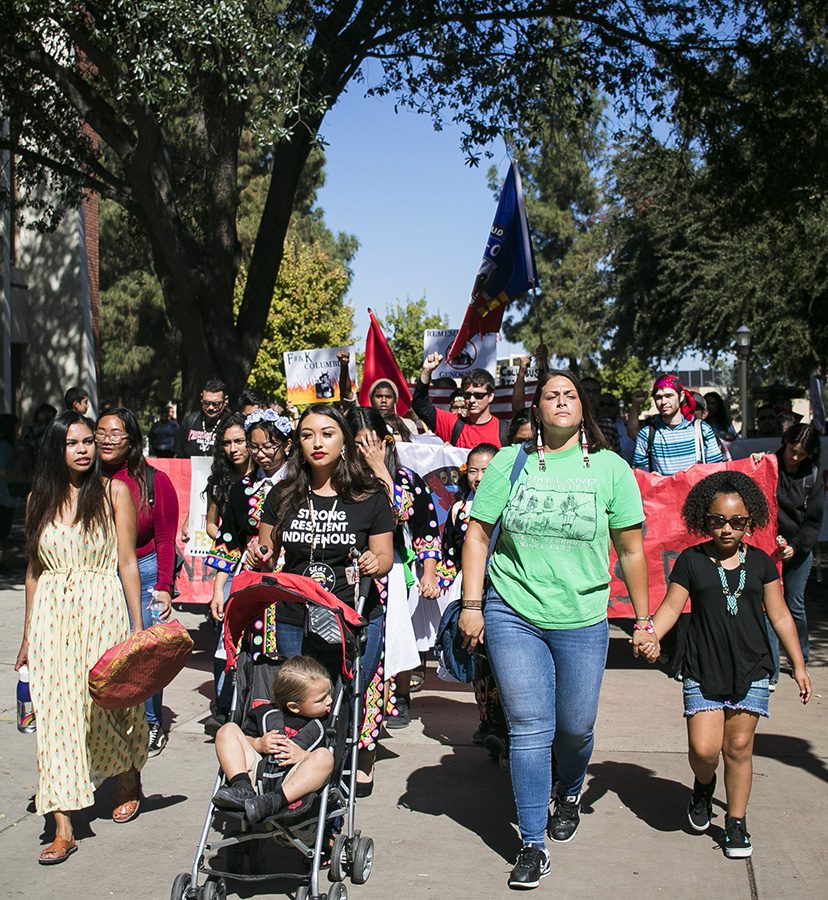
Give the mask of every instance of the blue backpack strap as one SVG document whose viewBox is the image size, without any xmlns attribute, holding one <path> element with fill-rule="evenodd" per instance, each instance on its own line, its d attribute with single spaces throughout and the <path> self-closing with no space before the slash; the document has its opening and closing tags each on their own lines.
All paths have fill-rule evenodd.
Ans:
<svg viewBox="0 0 828 900">
<path fill-rule="evenodd" d="M 514 461 L 509 477 L 510 483 L 510 495 L 513 488 L 528 460 L 527 443 L 522 443 Z M 502 514 L 495 524 L 491 536 L 487 553 L 486 564 L 487 569 L 497 543 L 501 528 Z"/>
</svg>

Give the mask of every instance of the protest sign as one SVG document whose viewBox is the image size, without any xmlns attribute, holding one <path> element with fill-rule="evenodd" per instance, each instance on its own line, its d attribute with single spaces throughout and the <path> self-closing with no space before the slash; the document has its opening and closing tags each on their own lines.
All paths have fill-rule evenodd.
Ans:
<svg viewBox="0 0 828 900">
<path fill-rule="evenodd" d="M 471 369 L 482 368 L 494 375 L 496 368 L 498 334 L 488 333 L 481 335 L 473 335 L 465 345 L 462 351 L 449 359 L 447 355 L 457 333 L 457 329 L 443 329 L 441 330 L 425 330 L 424 335 L 424 357 L 434 352 L 440 353 L 443 357 L 441 364 L 432 374 L 433 379 L 442 377 L 461 378 Z"/>
<path fill-rule="evenodd" d="M 337 347 L 283 352 L 287 386 L 287 402 L 299 405 L 305 405 L 316 402 L 334 402 L 339 400 L 339 377 L 340 365 L 336 355 L 342 351 L 350 352 L 349 375 L 356 390 L 356 359 L 354 347 Z"/>
</svg>

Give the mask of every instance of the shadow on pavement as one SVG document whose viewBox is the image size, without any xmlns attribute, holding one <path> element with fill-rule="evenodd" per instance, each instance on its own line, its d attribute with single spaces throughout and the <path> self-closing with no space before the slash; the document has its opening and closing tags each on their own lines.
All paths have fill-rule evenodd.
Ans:
<svg viewBox="0 0 828 900">
<path fill-rule="evenodd" d="M 802 738 L 790 735 L 772 734 L 757 732 L 754 742 L 754 756 L 760 756 L 770 758 L 791 766 L 798 767 L 824 781 L 828 781 L 828 767 L 823 759 L 819 758 L 813 750 L 810 742 Z"/>
<path fill-rule="evenodd" d="M 591 764 L 588 769 L 590 781 L 581 801 L 583 813 L 592 813 L 596 803 L 607 794 L 614 793 L 622 804 L 654 830 L 665 832 L 690 831 L 686 816 L 687 807 L 691 793 L 690 786 L 657 776 L 653 770 L 631 763 L 604 762 Z M 716 801 L 717 805 L 724 811 L 724 805 Z"/>
<path fill-rule="evenodd" d="M 446 816 L 484 841 L 487 846 L 505 859 L 511 860 L 517 850 L 519 841 L 514 826 L 514 805 L 508 775 L 491 762 L 481 748 L 457 746 L 453 752 L 442 757 L 438 765 L 420 768 L 410 774 L 405 792 L 398 800 L 399 805 L 416 812 L 434 816 Z"/>
</svg>

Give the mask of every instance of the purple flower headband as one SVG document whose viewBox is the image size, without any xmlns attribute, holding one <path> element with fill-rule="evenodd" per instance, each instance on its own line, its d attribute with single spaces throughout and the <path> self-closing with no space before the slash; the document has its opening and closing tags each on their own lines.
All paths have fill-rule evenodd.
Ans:
<svg viewBox="0 0 828 900">
<path fill-rule="evenodd" d="M 265 409 L 256 409 L 247 416 L 244 423 L 245 434 L 256 424 L 260 422 L 266 422 L 270 423 L 286 438 L 291 437 L 293 430 L 290 420 L 287 417 L 278 415 L 275 410 L 269 408 Z"/>
</svg>

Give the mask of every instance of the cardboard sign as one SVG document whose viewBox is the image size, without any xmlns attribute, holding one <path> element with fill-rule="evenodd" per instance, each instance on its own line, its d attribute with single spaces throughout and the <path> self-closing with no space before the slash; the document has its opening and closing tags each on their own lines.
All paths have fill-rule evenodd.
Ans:
<svg viewBox="0 0 828 900">
<path fill-rule="evenodd" d="M 424 358 L 435 351 L 443 356 L 441 364 L 432 374 L 433 379 L 443 377 L 459 379 L 472 369 L 484 369 L 494 375 L 496 370 L 498 334 L 490 333 L 482 335 L 474 335 L 464 347 L 462 351 L 451 359 L 447 359 L 447 353 L 457 334 L 458 329 L 446 329 L 442 330 L 425 330 L 424 335 Z"/>
<path fill-rule="evenodd" d="M 284 352 L 283 357 L 287 383 L 287 401 L 297 405 L 305 405 L 317 402 L 334 402 L 339 400 L 339 379 L 340 365 L 336 355 L 342 351 L 350 352 L 349 375 L 356 391 L 356 360 L 355 347 L 344 347 L 313 349 Z"/>
</svg>

